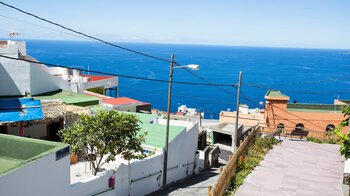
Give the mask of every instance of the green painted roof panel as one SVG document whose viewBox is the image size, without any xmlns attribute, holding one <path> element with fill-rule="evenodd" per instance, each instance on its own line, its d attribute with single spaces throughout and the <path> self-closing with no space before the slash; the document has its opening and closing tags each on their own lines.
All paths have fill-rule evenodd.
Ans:
<svg viewBox="0 0 350 196">
<path fill-rule="evenodd" d="M 287 109 L 288 111 L 292 111 L 311 112 L 323 112 L 327 113 L 332 112 L 342 112 L 343 105 L 324 104 L 312 104 L 298 103 L 294 104 L 291 103 L 287 105 Z"/>
<path fill-rule="evenodd" d="M 283 94 L 279 91 L 275 90 L 268 90 L 268 93 L 267 91 L 266 96 L 279 97 L 289 97 Z"/>
<path fill-rule="evenodd" d="M 0 134 L 0 142 L 1 146 L 0 151 L 0 176 L 4 175 L 12 171 L 16 170 L 16 169 L 50 153 L 55 152 L 59 150 L 68 146 L 67 144 L 60 143 L 34 139 L 27 138 L 4 134 Z"/>
<path fill-rule="evenodd" d="M 165 145 L 166 127 L 165 125 L 157 124 L 153 124 L 152 121 L 158 118 L 156 114 L 149 114 L 139 113 L 129 112 L 119 111 L 121 112 L 135 115 L 140 119 L 141 123 L 139 124 L 141 129 L 140 134 L 147 132 L 147 133 L 144 144 L 147 145 L 159 148 L 163 148 Z M 171 141 L 178 135 L 183 131 L 184 131 L 186 127 L 178 126 L 169 126 L 169 142 Z M 99 110 L 108 110 L 110 109 L 104 106 L 94 106 L 90 109 L 95 112 Z"/>
<path fill-rule="evenodd" d="M 64 91 L 59 91 L 47 93 L 39 95 L 33 96 L 33 97 L 37 99 L 42 100 L 58 99 L 67 104 L 69 104 L 81 106 L 86 106 L 99 104 L 100 99 L 96 97 L 90 96 L 84 94 L 71 92 L 72 91 L 66 91 L 62 90 Z"/>
</svg>

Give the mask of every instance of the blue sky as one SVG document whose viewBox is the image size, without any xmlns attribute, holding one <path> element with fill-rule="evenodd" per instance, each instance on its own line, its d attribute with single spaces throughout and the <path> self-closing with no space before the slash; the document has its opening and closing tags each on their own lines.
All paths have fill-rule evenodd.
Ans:
<svg viewBox="0 0 350 196">
<path fill-rule="evenodd" d="M 29 1 L 7 0 L 5 2 L 40 16 L 84 32 L 110 41 L 172 43 L 191 44 L 232 45 L 255 46 L 291 47 L 326 48 L 350 48 L 350 0 L 246 0 L 238 1 L 186 0 L 166 1 L 162 0 L 142 1 L 129 0 L 125 1 L 91 1 L 75 0 L 45 1 L 33 0 Z M 13 31 L 23 33 L 25 38 L 84 40 L 66 33 L 54 31 L 8 19 L 8 17 L 29 22 L 34 24 L 60 30 L 58 28 L 0 5 L 0 37 L 7 37 L 8 32 Z"/>
</svg>

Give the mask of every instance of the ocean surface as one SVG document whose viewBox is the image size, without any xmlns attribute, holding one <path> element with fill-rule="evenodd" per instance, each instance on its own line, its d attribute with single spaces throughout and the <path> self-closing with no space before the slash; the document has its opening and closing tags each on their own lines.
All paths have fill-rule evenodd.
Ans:
<svg viewBox="0 0 350 196">
<path fill-rule="evenodd" d="M 264 107 L 258 103 L 264 101 L 264 96 L 268 89 L 276 89 L 289 96 L 291 101 L 296 101 L 300 103 L 322 103 L 331 104 L 335 98 L 350 99 L 350 50 L 312 49 L 278 48 L 248 47 L 218 46 L 186 45 L 156 44 L 117 43 L 121 46 L 164 58 L 170 59 L 172 52 L 175 56 L 175 61 L 181 64 L 200 64 L 200 70 L 193 72 L 213 83 L 224 84 L 234 84 L 238 82 L 239 70 L 243 73 L 242 98 L 240 102 L 246 104 L 251 108 Z M 40 61 L 44 62 L 118 74 L 168 80 L 169 74 L 169 63 L 159 61 L 127 52 L 101 43 L 94 42 L 60 41 L 27 40 L 27 53 Z M 218 113 L 222 110 L 235 110 L 236 98 L 236 89 L 232 87 L 219 87 L 223 90 L 210 86 L 196 86 L 177 84 L 173 84 L 172 111 L 176 111 L 178 106 L 184 104 L 191 107 L 203 110 L 206 118 L 218 118 Z M 153 107 L 162 110 L 166 110 L 168 85 L 164 83 L 124 78 L 119 78 L 119 96 L 124 96 L 151 103 Z M 182 69 L 175 69 L 173 81 L 179 81 L 205 83 Z"/>
</svg>

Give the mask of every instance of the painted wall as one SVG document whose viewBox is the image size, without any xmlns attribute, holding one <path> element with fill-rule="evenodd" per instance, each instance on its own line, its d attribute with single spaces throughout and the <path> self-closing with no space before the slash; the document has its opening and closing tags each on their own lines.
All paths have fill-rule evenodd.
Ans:
<svg viewBox="0 0 350 196">
<path fill-rule="evenodd" d="M 0 96 L 12 96 L 25 95 L 25 91 L 30 92 L 30 68 L 29 63 L 25 62 L 21 62 L 3 58 L 0 58 L 0 92 Z M 9 55 L 5 55 L 17 58 L 18 58 L 18 54 L 13 54 Z"/>
<path fill-rule="evenodd" d="M 114 175 L 114 170 L 110 170 L 105 172 L 100 172 L 98 175 L 91 178 L 87 180 L 78 182 L 70 185 L 71 190 L 70 195 L 72 196 L 93 195 L 97 194 L 103 196 L 109 196 L 116 195 L 116 189 L 112 189 L 108 187 L 108 182 L 110 177 Z"/>
<path fill-rule="evenodd" d="M 250 114 L 246 114 L 240 113 L 239 116 L 239 124 L 241 124 L 245 126 L 254 126 L 264 121 L 263 114 L 257 113 Z M 236 112 L 221 111 L 219 119 L 220 123 L 235 123 L 236 119 Z"/>
<path fill-rule="evenodd" d="M 52 153 L 40 158 L 4 176 L 0 176 L 0 195 L 48 195 L 53 196 L 70 195 L 70 169 L 69 156 L 66 156 L 56 161 L 56 157 L 55 153 Z"/>
<path fill-rule="evenodd" d="M 277 103 L 277 104 L 273 102 L 272 104 L 266 104 L 265 113 L 268 127 L 268 131 L 270 132 L 274 131 L 279 123 L 283 123 L 287 132 L 292 131 L 298 123 L 304 124 L 304 130 L 310 131 L 308 136 L 319 137 L 323 137 L 325 134 L 327 125 L 332 124 L 336 126 L 341 122 L 344 117 L 342 113 L 338 112 L 310 112 L 290 111 L 286 110 L 287 106 L 287 101 L 283 106 L 283 103 Z M 346 126 L 341 132 L 345 132 L 349 129 Z"/>
<path fill-rule="evenodd" d="M 137 160 L 129 164 L 121 164 L 117 169 L 115 173 L 116 180 L 115 189 L 109 191 L 100 195 L 128 195 L 129 191 L 129 182 L 131 182 L 130 189 L 130 195 L 134 196 L 145 195 L 160 189 L 162 187 L 163 153 L 158 151 L 157 151 L 155 155 L 142 160 Z M 198 134 L 198 124 L 194 124 L 190 122 L 180 121 L 171 121 L 171 125 L 184 125 L 188 128 L 183 130 L 180 134 L 169 143 L 169 150 L 167 183 L 169 184 L 173 182 L 184 178 L 192 174 L 194 170 L 198 173 L 199 158 L 199 154 L 196 155 Z M 83 182 L 76 183 L 72 185 L 72 195 L 90 195 L 95 193 L 94 190 L 106 190 L 108 180 L 112 173 L 108 173 L 90 179 Z M 161 125 L 164 119 L 159 119 Z"/>
<path fill-rule="evenodd" d="M 30 81 L 31 93 L 32 95 L 36 95 L 61 89 L 59 84 L 62 82 L 63 82 L 61 78 L 54 76 L 47 72 L 31 64 L 30 69 Z"/>
</svg>

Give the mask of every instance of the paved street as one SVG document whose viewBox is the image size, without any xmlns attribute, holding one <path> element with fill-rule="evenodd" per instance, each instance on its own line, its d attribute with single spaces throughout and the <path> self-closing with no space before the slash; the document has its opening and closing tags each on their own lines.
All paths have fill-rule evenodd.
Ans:
<svg viewBox="0 0 350 196">
<path fill-rule="evenodd" d="M 244 183 L 237 191 L 235 195 L 239 196 L 268 195 L 330 195 L 341 196 L 343 195 L 342 186 L 342 180 L 344 164 L 344 159 L 339 153 L 339 145 L 319 144 L 303 141 L 284 141 L 269 152 L 259 166 L 245 179 Z"/>
</svg>

